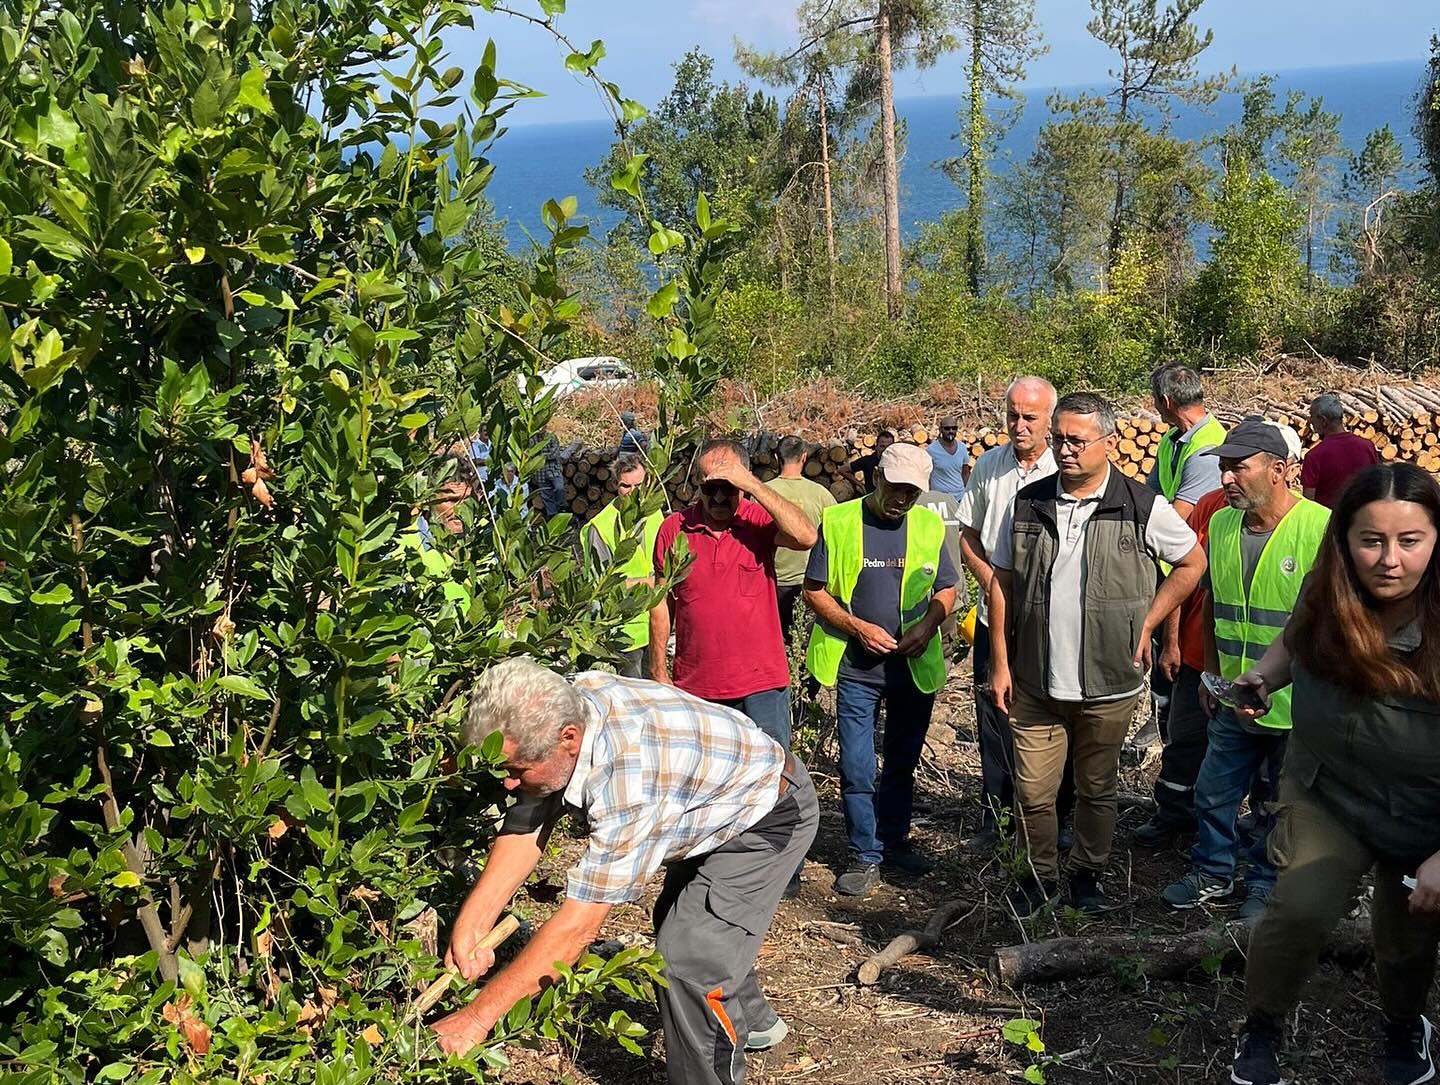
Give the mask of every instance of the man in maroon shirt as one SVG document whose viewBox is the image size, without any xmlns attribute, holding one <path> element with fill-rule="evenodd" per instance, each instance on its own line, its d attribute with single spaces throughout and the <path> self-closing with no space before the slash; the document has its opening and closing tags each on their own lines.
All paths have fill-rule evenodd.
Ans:
<svg viewBox="0 0 1440 1085">
<path fill-rule="evenodd" d="M 665 601 L 651 612 L 650 677 L 701 698 L 739 710 L 788 751 L 790 738 L 789 665 L 779 621 L 774 555 L 777 547 L 805 551 L 816 545 L 817 531 L 799 508 L 762 484 L 751 472 L 746 448 L 732 440 L 712 440 L 702 447 L 696 466 L 701 481 L 696 505 L 668 516 L 659 529 L 653 554 L 657 578 L 664 576 L 666 559 L 678 539 L 683 539 L 693 560 L 681 579 L 672 583 Z M 672 626 L 675 632 L 673 675 L 665 654 Z"/>
<path fill-rule="evenodd" d="M 1321 435 L 1321 440 L 1305 456 L 1301 472 L 1301 484 L 1304 496 L 1331 508 L 1346 484 L 1355 473 L 1380 462 L 1379 452 L 1372 442 L 1344 430 L 1344 408 L 1337 396 L 1326 394 L 1316 398 L 1309 407 L 1311 428 Z"/>
</svg>

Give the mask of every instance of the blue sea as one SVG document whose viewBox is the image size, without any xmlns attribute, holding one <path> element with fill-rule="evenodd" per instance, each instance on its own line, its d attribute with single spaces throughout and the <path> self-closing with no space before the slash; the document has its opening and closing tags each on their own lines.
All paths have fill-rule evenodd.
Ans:
<svg viewBox="0 0 1440 1085">
<path fill-rule="evenodd" d="M 619 216 L 599 207 L 582 173 L 605 156 L 613 140 L 613 128 L 603 120 L 512 128 L 499 140 L 491 157 L 498 167 L 487 193 L 506 225 L 511 247 L 526 247 L 528 235 L 544 237 L 539 208 L 550 198 L 577 197 L 580 215 L 590 222 L 594 234 L 601 235 Z M 1415 95 L 1423 76 L 1423 60 L 1278 72 L 1274 88 L 1280 105 L 1292 89 L 1323 99 L 1326 110 L 1342 115 L 1341 134 L 1348 148 L 1359 151 L 1368 133 L 1388 123 L 1412 157 L 1417 151 L 1412 132 Z M 920 223 L 938 220 L 944 212 L 964 205 L 963 195 L 938 167 L 939 162 L 958 153 L 958 97 L 939 95 L 901 99 L 896 105 L 907 129 L 907 148 L 902 166 L 901 217 L 907 239 L 915 237 Z M 1057 90 L 1067 93 L 1101 88 L 1029 88 L 1024 95 L 1022 112 L 1003 140 L 992 169 L 999 175 L 1029 155 L 1039 129 L 1049 117 L 1047 98 Z M 1209 109 L 1179 107 L 1173 116 L 1172 131 L 1181 138 L 1199 139 L 1225 128 L 1240 117 L 1240 94 L 1228 94 Z"/>
</svg>

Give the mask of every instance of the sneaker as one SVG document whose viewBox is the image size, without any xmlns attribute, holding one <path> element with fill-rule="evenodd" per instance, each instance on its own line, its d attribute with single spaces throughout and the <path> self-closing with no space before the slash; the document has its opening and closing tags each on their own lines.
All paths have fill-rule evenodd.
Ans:
<svg viewBox="0 0 1440 1085">
<path fill-rule="evenodd" d="M 1186 875 L 1179 881 L 1167 887 L 1161 894 L 1165 903 L 1175 910 L 1186 910 L 1197 907 L 1217 898 L 1228 897 L 1234 890 L 1233 880 L 1215 877 L 1192 871 Z"/>
<path fill-rule="evenodd" d="M 1286 1085 L 1286 1080 L 1280 1072 L 1277 1053 L 1279 1042 L 1279 1032 L 1266 1024 L 1248 1023 L 1237 1038 L 1230 1080 L 1235 1085 Z"/>
<path fill-rule="evenodd" d="M 1135 845 L 1150 849 L 1162 849 L 1174 846 L 1189 834 L 1186 829 L 1176 826 L 1157 817 L 1151 817 L 1148 821 L 1135 829 L 1132 835 L 1132 840 Z"/>
<path fill-rule="evenodd" d="M 918 850 L 908 841 L 903 841 L 885 848 L 882 861 L 883 865 L 896 871 L 914 877 L 922 877 L 931 872 L 935 863 Z"/>
<path fill-rule="evenodd" d="M 1005 901 L 1007 909 L 1019 919 L 1029 918 L 1047 906 L 1057 903 L 1059 899 L 1058 883 L 1052 882 L 1039 882 L 1029 876 L 1013 886 L 1006 896 Z"/>
<path fill-rule="evenodd" d="M 880 883 L 881 879 L 878 865 L 852 861 L 844 873 L 837 877 L 834 888 L 836 893 L 847 896 L 863 896 Z"/>
<path fill-rule="evenodd" d="M 788 1035 L 789 1029 L 785 1021 L 778 1017 L 768 1029 L 757 1031 L 751 1031 L 746 1038 L 745 1051 L 765 1051 L 778 1045 L 784 1041 Z"/>
<path fill-rule="evenodd" d="M 1384 1081 L 1389 1085 L 1416 1085 L 1433 1080 L 1437 1075 L 1430 1051 L 1432 1024 L 1421 1015 L 1412 1022 L 1402 1023 L 1387 1021 L 1384 1027 L 1384 1048 L 1382 1058 Z"/>
<path fill-rule="evenodd" d="M 1001 835 L 996 825 L 987 825 L 979 832 L 969 838 L 965 843 L 966 851 L 993 852 L 999 845 L 1001 841 Z"/>
<path fill-rule="evenodd" d="M 1249 922 L 1257 920 L 1263 915 L 1267 906 L 1271 888 L 1267 886 L 1247 886 L 1246 898 L 1236 913 L 1237 919 L 1243 922 Z"/>
<path fill-rule="evenodd" d="M 1097 915 L 1111 910 L 1116 906 L 1105 893 L 1101 884 L 1097 873 L 1089 871 L 1076 871 L 1069 880 L 1066 902 L 1069 906 L 1087 915 Z"/>
<path fill-rule="evenodd" d="M 1145 750 L 1162 743 L 1157 720 L 1151 719 L 1146 722 L 1136 733 L 1130 741 L 1133 746 L 1141 750 Z"/>
</svg>

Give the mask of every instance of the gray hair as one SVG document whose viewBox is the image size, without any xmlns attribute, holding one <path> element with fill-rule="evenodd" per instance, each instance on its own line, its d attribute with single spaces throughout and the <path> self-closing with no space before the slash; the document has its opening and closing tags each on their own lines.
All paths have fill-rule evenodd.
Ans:
<svg viewBox="0 0 1440 1085">
<path fill-rule="evenodd" d="M 468 745 L 481 745 L 489 734 L 499 731 L 515 745 L 514 757 L 521 762 L 534 762 L 542 759 L 556 747 L 562 729 L 568 725 L 585 727 L 585 708 L 583 698 L 563 677 L 527 658 L 515 656 L 483 671 L 472 688 L 461 735 Z"/>
<path fill-rule="evenodd" d="M 713 453 L 724 451 L 728 452 L 733 456 L 748 470 L 751 465 L 750 455 L 744 444 L 731 438 L 713 438 L 705 442 L 701 447 L 696 458 L 697 463 Z"/>
<path fill-rule="evenodd" d="M 1065 413 L 1081 415 L 1095 415 L 1101 436 L 1107 436 L 1116 432 L 1116 416 L 1112 405 L 1105 399 L 1097 394 L 1089 392 L 1072 392 L 1059 399 L 1053 414 L 1057 416 Z"/>
<path fill-rule="evenodd" d="M 1151 374 L 1151 385 L 1152 393 L 1157 402 L 1167 398 L 1177 407 L 1189 407 L 1204 403 L 1204 393 L 1200 375 L 1194 368 L 1180 363 L 1169 363 L 1158 368 Z"/>
<path fill-rule="evenodd" d="M 627 474 L 637 469 L 645 470 L 646 465 L 638 454 L 627 452 L 618 454 L 611 460 L 610 469 L 618 482 L 620 476 Z"/>
<path fill-rule="evenodd" d="M 1333 394 L 1326 393 L 1317 397 L 1311 402 L 1309 410 L 1312 415 L 1330 422 L 1343 423 L 1345 413 L 1343 405 L 1338 397 Z"/>
<path fill-rule="evenodd" d="M 1033 375 L 1021 375 L 1012 379 L 1006 389 L 1005 398 L 1007 402 L 1011 401 L 1013 394 L 1023 388 L 1032 388 L 1040 390 L 1047 394 L 1052 414 L 1058 401 L 1058 392 L 1052 383 L 1045 378 Z"/>
</svg>

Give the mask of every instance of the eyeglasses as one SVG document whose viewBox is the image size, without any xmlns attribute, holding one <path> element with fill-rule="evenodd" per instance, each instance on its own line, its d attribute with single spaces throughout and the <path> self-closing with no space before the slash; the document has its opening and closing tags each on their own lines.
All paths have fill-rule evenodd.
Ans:
<svg viewBox="0 0 1440 1085">
<path fill-rule="evenodd" d="M 702 483 L 699 490 L 708 498 L 730 498 L 738 493 L 737 488 L 730 483 L 720 480 L 715 480 Z"/>
<path fill-rule="evenodd" d="M 1050 437 L 1050 444 L 1055 449 L 1067 449 L 1077 452 L 1083 451 L 1091 445 L 1107 438 L 1110 434 L 1104 434 L 1099 437 L 1090 439 L 1084 439 L 1055 434 Z"/>
</svg>

